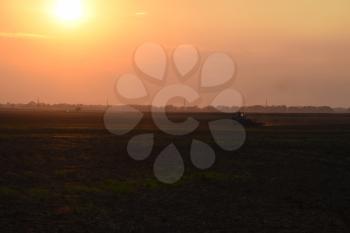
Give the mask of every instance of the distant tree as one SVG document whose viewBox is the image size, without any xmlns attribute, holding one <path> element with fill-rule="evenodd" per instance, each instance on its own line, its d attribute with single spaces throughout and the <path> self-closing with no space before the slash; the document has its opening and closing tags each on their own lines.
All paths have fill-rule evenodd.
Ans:
<svg viewBox="0 0 350 233">
<path fill-rule="evenodd" d="M 38 104 L 34 101 L 31 101 L 27 103 L 27 107 L 36 107 L 37 105 Z"/>
</svg>

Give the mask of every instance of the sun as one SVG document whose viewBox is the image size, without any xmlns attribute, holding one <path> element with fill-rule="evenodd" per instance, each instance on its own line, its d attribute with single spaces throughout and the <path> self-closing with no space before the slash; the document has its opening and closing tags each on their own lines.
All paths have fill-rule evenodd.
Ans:
<svg viewBox="0 0 350 233">
<path fill-rule="evenodd" d="M 76 23 L 83 20 L 84 16 L 84 13 L 83 4 L 81 0 L 57 0 L 54 5 L 53 10 L 54 16 L 60 21 L 66 24 L 71 24 Z"/>
</svg>

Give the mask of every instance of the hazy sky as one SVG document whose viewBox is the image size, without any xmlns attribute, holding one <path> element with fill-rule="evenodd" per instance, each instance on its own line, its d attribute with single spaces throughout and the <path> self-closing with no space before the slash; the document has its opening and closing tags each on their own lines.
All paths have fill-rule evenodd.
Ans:
<svg viewBox="0 0 350 233">
<path fill-rule="evenodd" d="M 246 105 L 263 104 L 268 97 L 270 104 L 303 105 L 325 105 L 350 107 L 350 0 L 301 0 L 297 1 L 285 0 L 217 0 L 213 1 L 187 0 L 172 1 L 168 0 L 135 1 L 117 0 L 82 0 L 85 7 L 83 20 L 75 22 L 62 22 L 55 15 L 52 9 L 55 0 L 1 0 L 0 6 L 0 102 L 28 102 L 39 97 L 43 101 L 53 103 L 105 103 L 107 97 L 114 103 L 119 103 L 113 93 L 114 80 L 119 75 L 132 69 L 132 55 L 136 47 L 146 41 L 151 41 L 162 44 L 170 53 L 178 44 L 189 43 L 195 45 L 202 51 L 204 56 L 211 51 L 221 51 L 230 53 L 234 58 L 238 66 L 238 75 L 235 87 L 243 93 L 246 99 Z"/>
</svg>

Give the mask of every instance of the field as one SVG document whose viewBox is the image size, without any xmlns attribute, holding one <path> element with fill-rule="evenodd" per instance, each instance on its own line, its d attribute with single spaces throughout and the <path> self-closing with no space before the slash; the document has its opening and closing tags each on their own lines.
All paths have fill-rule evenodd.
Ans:
<svg viewBox="0 0 350 233">
<path fill-rule="evenodd" d="M 0 113 L 0 233 L 21 232 L 35 233 L 100 232 L 239 232 L 318 232 L 350 232 L 350 114 L 251 114 L 249 117 L 265 123 L 265 127 L 247 128 L 247 139 L 245 145 L 236 152 L 224 152 L 216 146 L 204 125 L 196 132 L 186 137 L 176 138 L 160 133 L 156 136 L 156 146 L 150 158 L 142 162 L 135 161 L 126 154 L 126 143 L 133 134 L 156 131 L 150 119 L 146 118 L 135 131 L 122 137 L 110 134 L 103 126 L 103 112 L 41 112 L 9 111 Z M 160 184 L 154 177 L 152 167 L 157 154 L 172 141 L 177 145 L 183 155 L 186 165 L 185 175 L 181 181 L 173 185 Z M 191 137 L 200 138 L 213 146 L 217 155 L 217 161 L 211 169 L 204 171 L 198 170 L 190 163 L 189 154 Z M 203 122 L 226 116 L 219 114 L 196 114 Z M 175 113 L 173 118 L 180 120 L 183 116 Z"/>
</svg>

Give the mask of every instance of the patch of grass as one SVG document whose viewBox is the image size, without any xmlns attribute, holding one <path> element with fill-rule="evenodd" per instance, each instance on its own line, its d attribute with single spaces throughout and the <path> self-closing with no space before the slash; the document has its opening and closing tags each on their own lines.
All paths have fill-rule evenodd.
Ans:
<svg viewBox="0 0 350 233">
<path fill-rule="evenodd" d="M 159 188 L 164 186 L 164 185 L 154 178 L 152 179 L 147 179 L 143 181 L 142 182 L 142 186 L 147 189 L 154 189 Z"/>
<path fill-rule="evenodd" d="M 218 172 L 210 171 L 204 171 L 202 172 L 192 173 L 192 174 L 185 176 L 178 182 L 169 186 L 160 182 L 155 178 L 140 180 L 131 180 L 123 181 L 111 179 L 106 180 L 99 183 L 94 184 L 90 185 L 80 184 L 69 184 L 65 185 L 65 192 L 69 194 L 80 195 L 88 194 L 97 195 L 107 195 L 111 194 L 116 195 L 125 195 L 137 192 L 139 190 L 151 190 L 169 187 L 173 187 L 174 188 L 191 183 L 203 183 L 226 182 L 233 182 L 244 181 L 250 178 L 248 174 L 239 175 L 227 174 Z"/>
<path fill-rule="evenodd" d="M 69 171 L 68 171 L 65 169 L 61 170 L 58 170 L 54 172 L 54 174 L 56 177 L 60 177 L 64 178 L 71 172 Z"/>
<path fill-rule="evenodd" d="M 17 190 L 9 187 L 0 187 L 0 198 L 1 200 L 16 199 L 22 198 L 23 195 Z"/>
<path fill-rule="evenodd" d="M 94 187 L 80 184 L 68 184 L 70 185 L 65 185 L 65 191 L 70 194 L 93 194 L 102 192 L 104 190 L 99 189 L 98 187 Z"/>
<path fill-rule="evenodd" d="M 101 184 L 101 189 L 106 190 L 104 191 L 111 192 L 117 194 L 126 194 L 130 193 L 135 192 L 138 187 L 139 186 L 137 182 L 133 181 L 121 181 L 111 180 L 107 180 Z"/>
<path fill-rule="evenodd" d="M 33 188 L 28 190 L 28 195 L 32 198 L 39 201 L 48 200 L 50 198 L 51 194 L 49 190 L 48 189 L 40 188 Z"/>
</svg>

